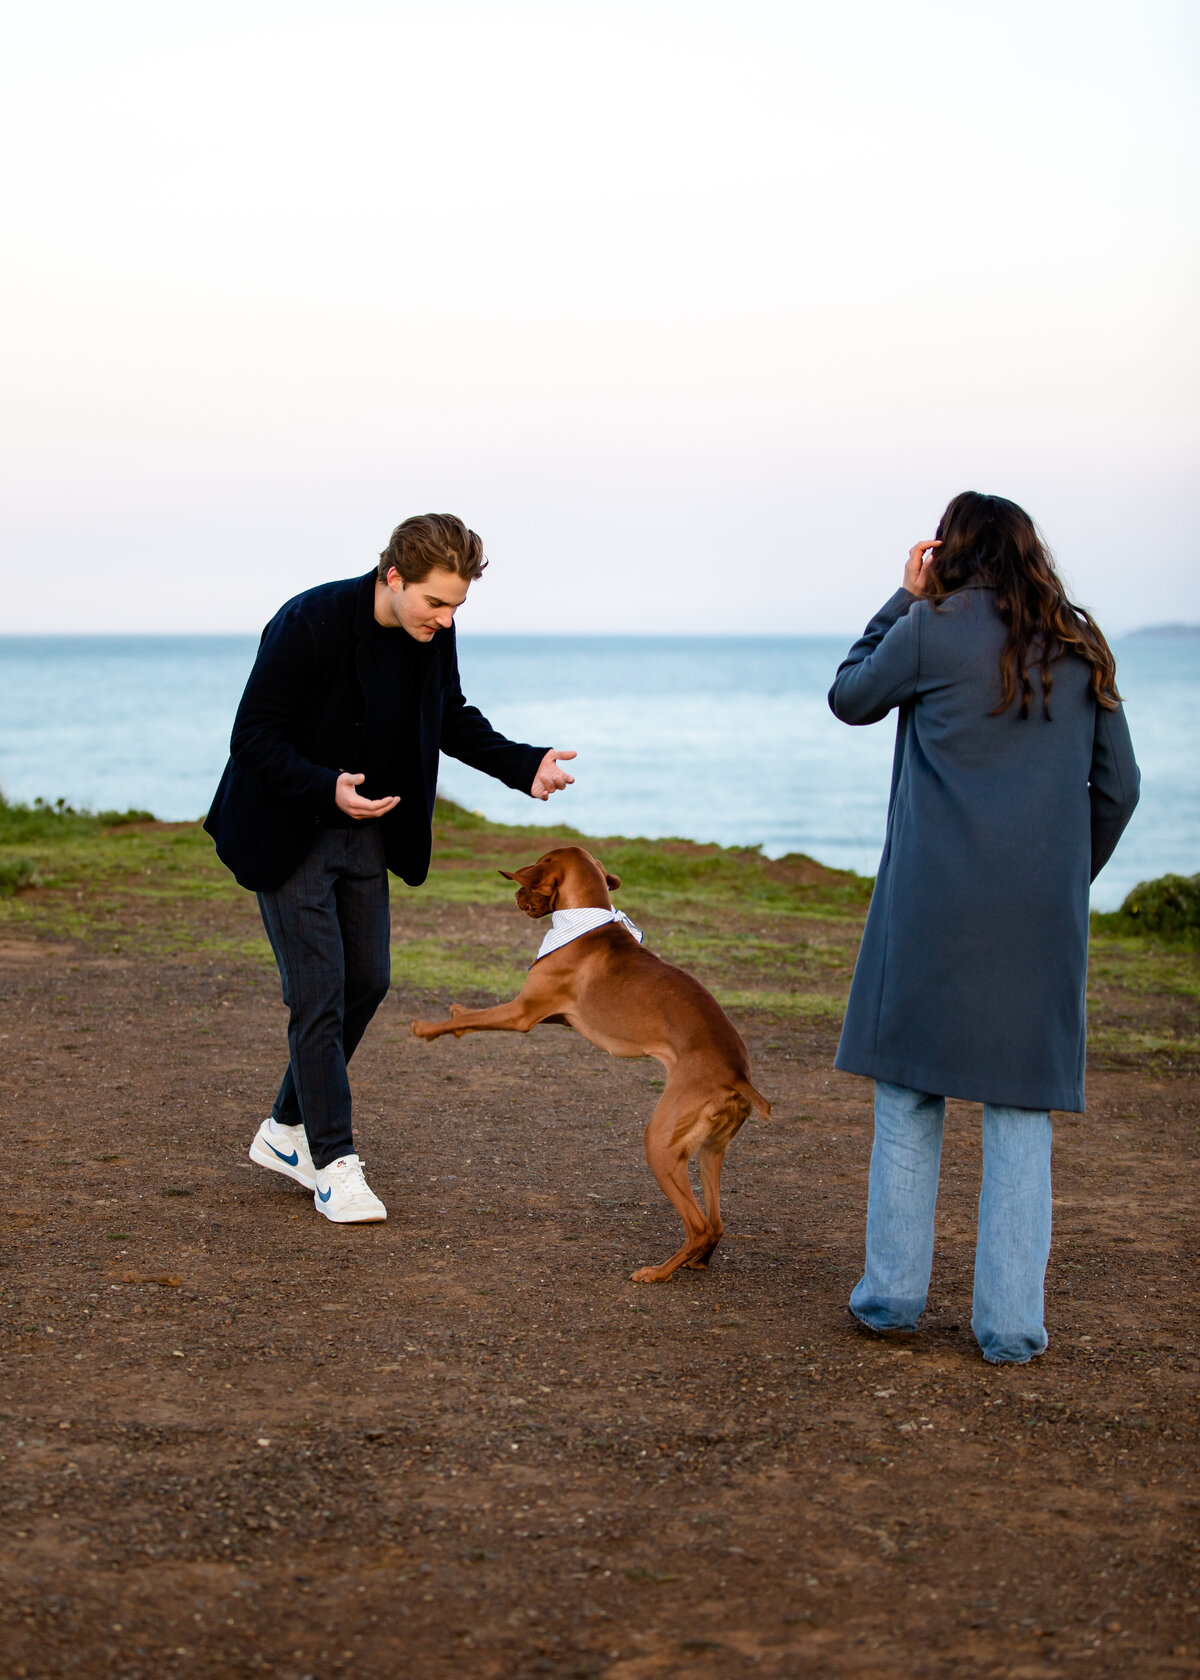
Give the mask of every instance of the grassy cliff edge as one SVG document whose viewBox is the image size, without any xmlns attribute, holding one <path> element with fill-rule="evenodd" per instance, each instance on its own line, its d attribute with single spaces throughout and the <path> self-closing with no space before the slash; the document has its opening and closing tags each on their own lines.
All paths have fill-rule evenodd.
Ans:
<svg viewBox="0 0 1200 1680">
<path fill-rule="evenodd" d="M 830 869 L 799 853 L 771 861 L 757 848 L 729 848 L 677 839 L 592 838 L 569 828 L 504 825 L 439 799 L 430 880 L 419 890 L 394 883 L 393 981 L 398 990 L 439 1000 L 486 1001 L 515 993 L 537 943 L 537 932 L 512 906 L 512 888 L 498 872 L 532 860 L 558 839 L 586 843 L 623 882 L 616 901 L 640 924 L 659 953 L 697 974 L 728 1009 L 837 1025 L 843 1007 L 873 882 L 850 872 Z M 271 961 L 252 896 L 235 886 L 198 823 L 160 823 L 141 811 L 89 813 L 59 806 L 0 803 L 0 937 L 67 941 L 87 950 L 150 958 Z M 1106 1065 L 1192 1066 L 1200 1057 L 1195 1004 L 1200 992 L 1200 957 L 1194 937 L 1130 931 L 1119 916 L 1094 917 L 1090 995 L 1092 1052 Z"/>
</svg>

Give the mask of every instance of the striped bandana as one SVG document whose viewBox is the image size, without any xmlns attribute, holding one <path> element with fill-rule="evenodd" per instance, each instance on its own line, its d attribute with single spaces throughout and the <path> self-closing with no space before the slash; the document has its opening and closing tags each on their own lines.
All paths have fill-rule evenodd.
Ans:
<svg viewBox="0 0 1200 1680">
<path fill-rule="evenodd" d="M 622 911 L 615 909 L 579 908 L 552 912 L 552 926 L 543 939 L 534 962 L 564 945 L 595 929 L 615 922 L 625 928 L 640 944 L 643 940 L 643 934 Z"/>
</svg>

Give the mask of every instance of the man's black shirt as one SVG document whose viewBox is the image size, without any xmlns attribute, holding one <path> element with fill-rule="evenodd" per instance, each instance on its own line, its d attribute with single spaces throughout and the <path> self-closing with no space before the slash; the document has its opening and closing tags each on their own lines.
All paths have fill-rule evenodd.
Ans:
<svg viewBox="0 0 1200 1680">
<path fill-rule="evenodd" d="M 358 791 L 366 798 L 381 798 L 399 794 L 411 794 L 419 767 L 414 719 L 429 661 L 420 657 L 434 644 L 420 644 L 401 628 L 388 629 L 373 622 L 367 642 L 366 706 L 362 763 L 352 767 L 363 771 L 366 779 Z"/>
<path fill-rule="evenodd" d="M 432 644 L 420 644 L 400 627 L 386 628 L 373 621 L 363 642 L 359 668 L 365 692 L 365 706 L 343 746 L 340 761 L 342 769 L 365 775 L 356 792 L 366 799 L 419 796 L 419 768 L 414 721 L 429 660 L 420 658 Z M 323 826 L 356 827 L 359 821 L 334 806 Z"/>
</svg>

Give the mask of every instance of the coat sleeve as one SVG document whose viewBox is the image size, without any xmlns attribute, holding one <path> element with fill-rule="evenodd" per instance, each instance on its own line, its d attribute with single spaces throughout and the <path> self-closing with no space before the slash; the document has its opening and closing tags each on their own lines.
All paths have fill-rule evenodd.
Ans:
<svg viewBox="0 0 1200 1680">
<path fill-rule="evenodd" d="M 840 720 L 853 725 L 867 725 L 880 720 L 894 707 L 917 693 L 920 649 L 920 615 L 909 612 L 918 598 L 902 587 L 876 614 L 839 668 L 828 696 L 830 708 Z"/>
<path fill-rule="evenodd" d="M 449 674 L 442 693 L 441 751 L 491 776 L 517 791 L 529 794 L 539 766 L 547 748 L 512 742 L 497 731 L 480 711 L 466 702 L 462 692 L 455 649 L 452 653 Z"/>
<path fill-rule="evenodd" d="M 1091 880 L 1095 879 L 1112 854 L 1138 803 L 1140 792 L 1140 772 L 1135 759 L 1127 721 L 1122 706 L 1111 711 L 1097 704 L 1092 757 L 1089 773 L 1089 793 L 1091 808 Z"/>
<path fill-rule="evenodd" d="M 304 699 L 311 691 L 318 674 L 318 657 L 312 628 L 300 614 L 284 610 L 266 628 L 234 722 L 231 740 L 231 756 L 235 763 L 253 772 L 270 792 L 283 799 L 302 802 L 318 809 L 333 806 L 338 770 L 312 763 L 291 742 L 289 730 Z"/>
</svg>

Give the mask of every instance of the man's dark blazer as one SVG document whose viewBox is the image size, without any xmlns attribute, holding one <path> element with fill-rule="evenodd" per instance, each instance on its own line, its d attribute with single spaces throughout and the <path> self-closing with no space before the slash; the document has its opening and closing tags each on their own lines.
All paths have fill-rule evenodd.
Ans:
<svg viewBox="0 0 1200 1680">
<path fill-rule="evenodd" d="M 373 634 L 375 572 L 323 585 L 288 600 L 266 627 L 233 726 L 230 756 L 204 825 L 222 859 L 243 887 L 271 892 L 285 881 L 307 854 L 317 831 L 336 814 L 335 791 L 338 774 L 363 767 L 348 761 L 365 737 L 368 640 Z M 439 755 L 441 750 L 527 794 L 547 749 L 508 741 L 464 698 L 460 687 L 453 627 L 420 644 L 399 627 L 404 657 L 395 662 L 397 728 L 395 782 L 387 785 L 402 801 L 382 822 L 387 867 L 411 885 L 420 885 L 428 873 Z M 417 660 L 417 701 L 412 714 L 411 660 Z"/>
</svg>

